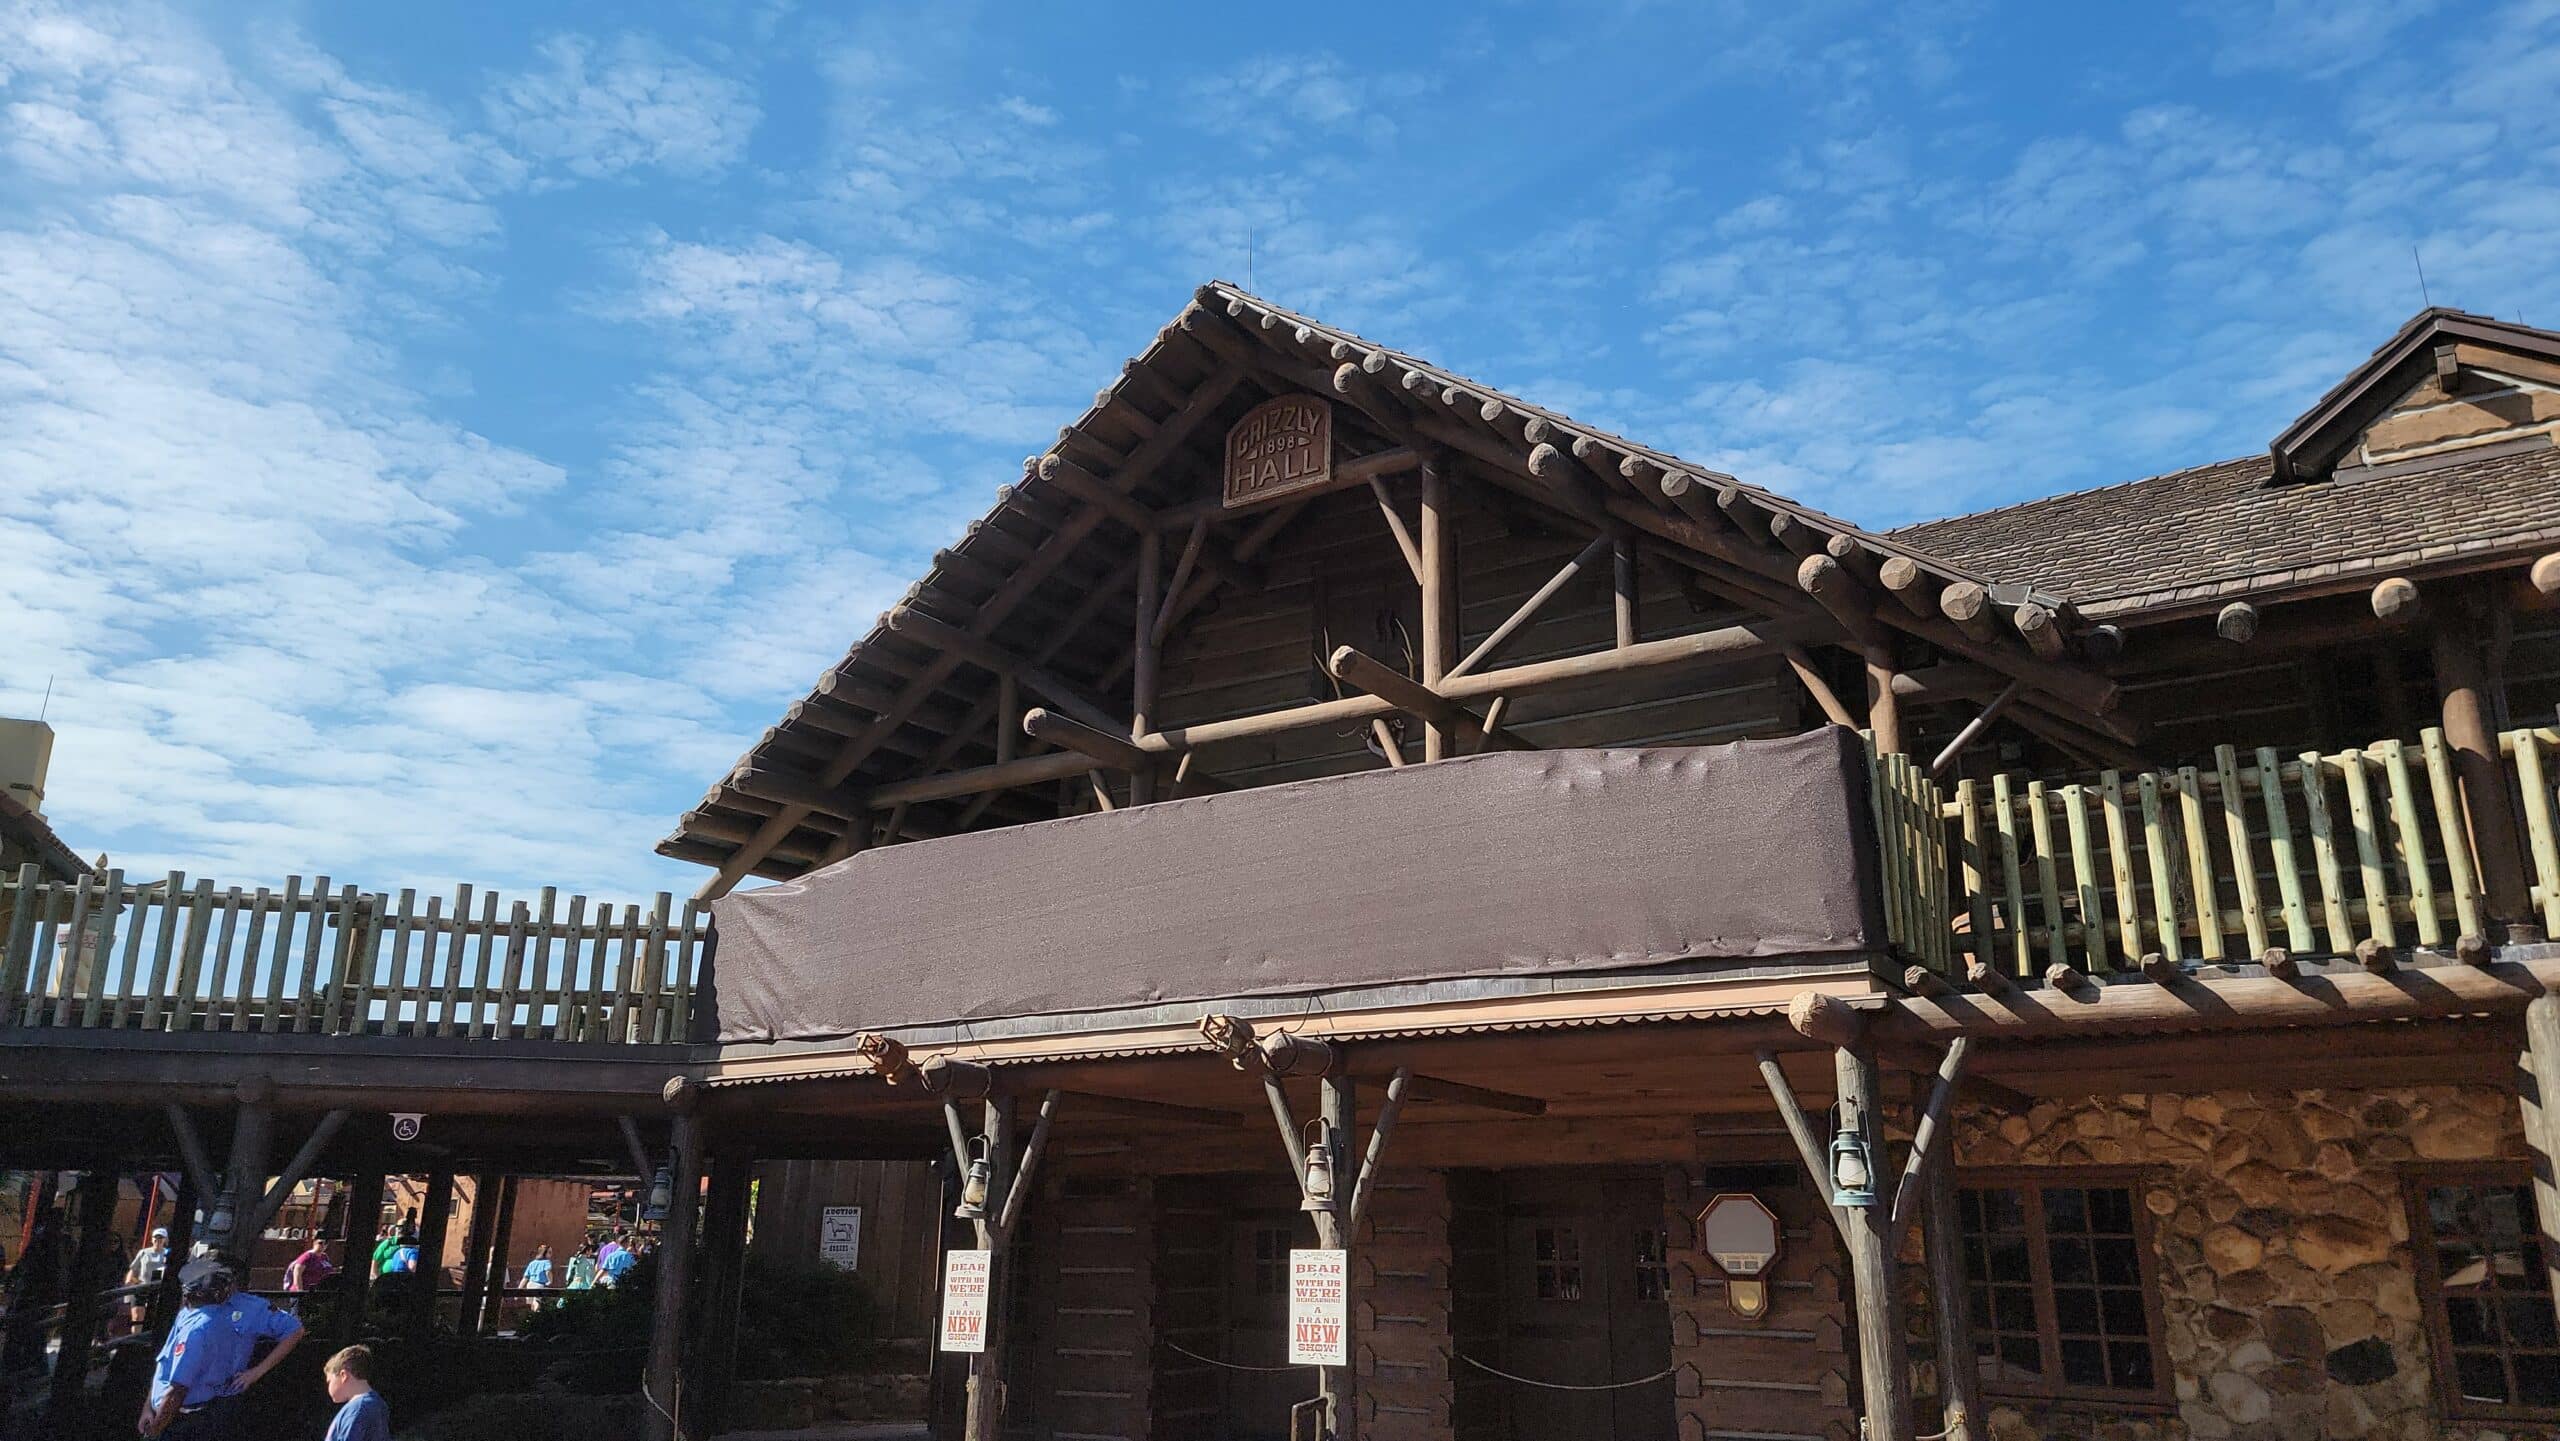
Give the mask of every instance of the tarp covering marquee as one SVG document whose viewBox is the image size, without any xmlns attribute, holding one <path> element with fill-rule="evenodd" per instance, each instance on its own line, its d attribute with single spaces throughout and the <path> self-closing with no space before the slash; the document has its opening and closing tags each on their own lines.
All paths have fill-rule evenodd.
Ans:
<svg viewBox="0 0 2560 1441">
<path fill-rule="evenodd" d="M 1506 752 L 1200 797 L 875 849 L 791 881 L 716 901 L 719 1031 L 724 1042 L 819 1039 L 872 1030 L 1462 978 L 1620 971 L 1680 962 L 1881 951 L 1885 931 L 1859 738 L 1831 727 L 1795 737 L 1707 747 Z"/>
</svg>

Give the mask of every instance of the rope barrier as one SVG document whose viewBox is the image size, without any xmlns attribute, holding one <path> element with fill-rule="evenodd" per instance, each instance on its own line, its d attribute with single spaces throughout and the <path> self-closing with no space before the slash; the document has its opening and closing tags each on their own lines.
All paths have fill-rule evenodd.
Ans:
<svg viewBox="0 0 2560 1441">
<path fill-rule="evenodd" d="M 1544 1389 L 1572 1392 L 1601 1392 L 1628 1389 L 1651 1384 L 1672 1377 L 1677 1367 L 1667 1367 L 1646 1377 L 1628 1381 L 1597 1384 L 1576 1384 L 1547 1381 L 1521 1376 L 1495 1368 L 1455 1350 L 1449 1354 L 1469 1365 L 1496 1377 L 1517 1383 Z"/>
<path fill-rule="evenodd" d="M 1158 1342 L 1168 1349 L 1195 1360 L 1224 1369 L 1242 1372 L 1273 1373 L 1312 1368 L 1299 1365 L 1260 1366 L 1229 1362 L 1193 1351 L 1174 1342 L 1160 1337 Z"/>
</svg>

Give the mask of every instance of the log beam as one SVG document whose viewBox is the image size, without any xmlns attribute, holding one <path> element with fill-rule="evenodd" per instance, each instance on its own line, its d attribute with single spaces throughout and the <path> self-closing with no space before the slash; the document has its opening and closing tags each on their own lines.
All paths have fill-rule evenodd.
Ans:
<svg viewBox="0 0 2560 1441">
<path fill-rule="evenodd" d="M 1092 726 L 1105 730 L 1126 729 L 1126 724 L 1085 694 L 1082 688 L 1012 650 L 910 607 L 893 608 L 887 620 L 890 631 L 999 675 L 1013 674 L 1020 684 L 1044 696 L 1059 709 Z"/>
<path fill-rule="evenodd" d="M 1858 729 L 1861 722 L 1842 702 L 1836 692 L 1822 675 L 1809 654 L 1801 645 L 1782 646 L 1781 653 L 1802 686 L 1831 723 L 1851 729 Z"/>
<path fill-rule="evenodd" d="M 1834 998 L 1833 1005 L 1858 1017 L 1881 1038 L 1942 1043 L 1960 1035 L 2011 1038 L 2084 1035 L 2114 1030 L 2178 1033 L 2439 1018 L 2475 1014 L 2518 1015 L 2532 998 L 2560 984 L 2560 959 L 2400 968 L 2386 974 L 2346 972 L 2295 977 L 2188 977 L 2168 986 L 2146 981 L 2080 985 L 2071 991 L 2013 989 L 2000 994 L 1891 999 L 1867 1013 Z"/>
<path fill-rule="evenodd" d="M 1527 752 L 1538 748 L 1506 732 L 1488 731 L 1481 718 L 1437 691 L 1353 647 L 1342 646 L 1327 659 L 1330 672 L 1344 684 L 1377 697 L 1424 722 L 1429 731 L 1445 737 L 1447 743 L 1473 750 L 1479 746 Z M 1452 751 L 1426 751 L 1426 760 Z"/>
<path fill-rule="evenodd" d="M 2215 619 L 2215 633 L 2227 642 L 2244 645 L 2254 640 L 2260 630 L 2260 614 L 2256 606 L 2244 601 L 2234 601 L 2221 608 Z"/>
<path fill-rule="evenodd" d="M 1604 535 L 1594 539 L 1528 597 L 1482 641 L 1444 674 L 1450 676 L 1467 674 L 1492 657 L 1558 593 L 1613 544 L 1609 536 Z"/>
<path fill-rule="evenodd" d="M 2370 593 L 2370 604 L 2375 617 L 2387 625 L 2403 625 L 2415 622 L 2423 612 L 2422 599 L 2417 585 L 2403 577 L 2389 577 L 2377 583 Z"/>
</svg>

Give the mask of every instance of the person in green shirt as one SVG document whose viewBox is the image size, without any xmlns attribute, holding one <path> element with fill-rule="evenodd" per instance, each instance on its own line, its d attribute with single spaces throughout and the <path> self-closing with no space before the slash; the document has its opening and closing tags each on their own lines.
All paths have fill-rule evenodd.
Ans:
<svg viewBox="0 0 2560 1441">
<path fill-rule="evenodd" d="M 378 1279 L 382 1274 L 401 1244 L 399 1227 L 384 1227 L 371 1258 L 371 1276 Z"/>
</svg>

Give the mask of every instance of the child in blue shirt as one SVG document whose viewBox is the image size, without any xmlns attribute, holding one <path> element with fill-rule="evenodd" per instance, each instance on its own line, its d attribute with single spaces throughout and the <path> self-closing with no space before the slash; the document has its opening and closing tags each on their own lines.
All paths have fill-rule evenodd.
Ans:
<svg viewBox="0 0 2560 1441">
<path fill-rule="evenodd" d="M 370 1385 L 372 1354 L 368 1347 L 357 1345 L 342 1349 L 324 1364 L 324 1378 L 330 1399 L 340 1405 L 323 1441 L 391 1441 L 387 1406 Z"/>
</svg>

